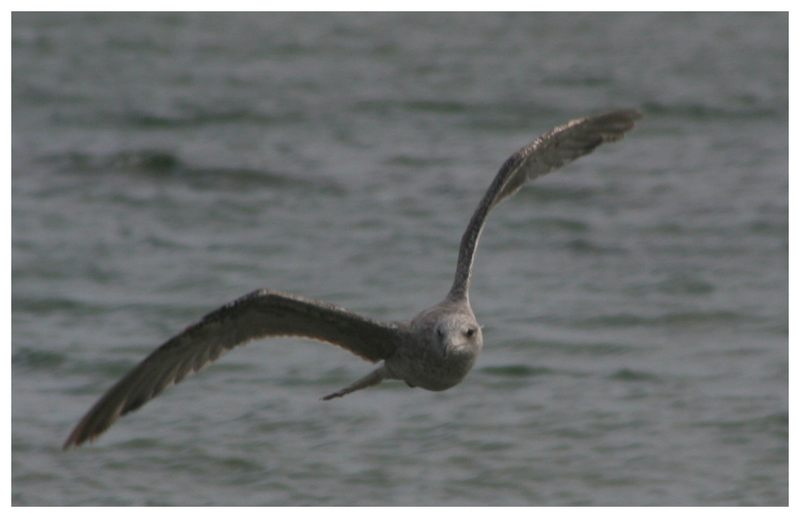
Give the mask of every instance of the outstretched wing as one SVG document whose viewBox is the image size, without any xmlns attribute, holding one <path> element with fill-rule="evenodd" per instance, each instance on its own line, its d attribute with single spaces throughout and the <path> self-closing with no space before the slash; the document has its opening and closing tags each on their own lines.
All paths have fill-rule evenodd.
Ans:
<svg viewBox="0 0 800 518">
<path fill-rule="evenodd" d="M 390 356 L 402 339 L 404 327 L 394 324 L 386 324 L 371 320 L 330 304 L 260 289 L 214 311 L 159 347 L 110 389 L 84 416 L 64 443 L 65 449 L 95 438 L 111 426 L 119 417 L 140 407 L 168 387 L 219 358 L 224 352 L 253 339 L 278 336 L 298 336 L 324 341 L 340 346 L 369 361 L 376 362 Z"/>
<path fill-rule="evenodd" d="M 513 195 L 527 182 L 545 174 L 591 152 L 602 143 L 620 140 L 634 125 L 634 121 L 640 118 L 641 114 L 634 110 L 622 110 L 573 120 L 544 134 L 509 157 L 500 169 L 473 215 L 462 237 L 454 282 L 448 297 L 452 299 L 461 299 L 466 297 L 469 287 L 472 264 L 480 235 L 489 211 L 504 199 Z"/>
</svg>

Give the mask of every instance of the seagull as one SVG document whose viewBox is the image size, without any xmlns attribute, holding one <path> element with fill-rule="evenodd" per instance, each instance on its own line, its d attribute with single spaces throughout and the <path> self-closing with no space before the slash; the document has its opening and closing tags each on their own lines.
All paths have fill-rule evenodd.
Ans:
<svg viewBox="0 0 800 518">
<path fill-rule="evenodd" d="M 520 190 L 524 184 L 591 152 L 601 144 L 621 139 L 641 116 L 637 110 L 618 110 L 572 120 L 545 133 L 513 154 L 503 163 L 472 216 L 461 239 L 454 281 L 444 300 L 421 312 L 410 321 L 389 323 L 377 321 L 328 303 L 266 289 L 254 291 L 210 313 L 157 348 L 106 392 L 75 426 L 63 445 L 65 450 L 96 439 L 120 417 L 139 408 L 173 384 L 213 362 L 230 349 L 256 339 L 281 336 L 302 337 L 337 345 L 379 366 L 350 385 L 321 398 L 328 401 L 389 380 L 402 380 L 409 386 L 441 392 L 460 383 L 471 369 L 483 347 L 482 330 L 470 306 L 469 295 L 472 268 L 478 243 L 487 216 L 491 209 Z"/>
</svg>

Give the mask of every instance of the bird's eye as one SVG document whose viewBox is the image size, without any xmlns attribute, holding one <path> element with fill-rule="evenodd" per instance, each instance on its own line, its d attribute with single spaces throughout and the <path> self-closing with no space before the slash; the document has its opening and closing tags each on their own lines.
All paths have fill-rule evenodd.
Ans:
<svg viewBox="0 0 800 518">
<path fill-rule="evenodd" d="M 445 334 L 443 330 L 441 328 L 437 328 L 436 330 L 437 336 L 441 339 L 443 339 Z"/>
<path fill-rule="evenodd" d="M 467 337 L 473 337 L 475 333 L 475 329 L 473 328 L 468 328 L 465 333 Z"/>
</svg>

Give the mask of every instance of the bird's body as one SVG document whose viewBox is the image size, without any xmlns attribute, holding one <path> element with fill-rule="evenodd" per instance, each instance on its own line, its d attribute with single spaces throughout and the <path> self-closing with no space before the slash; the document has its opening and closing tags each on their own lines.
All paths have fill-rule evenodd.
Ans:
<svg viewBox="0 0 800 518">
<path fill-rule="evenodd" d="M 329 400 L 379 383 L 386 379 L 403 380 L 410 386 L 435 391 L 446 390 L 461 382 L 471 369 L 483 347 L 482 331 L 470 306 L 468 295 L 472 268 L 479 238 L 489 211 L 504 199 L 513 195 L 527 182 L 590 152 L 602 143 L 617 140 L 630 130 L 640 114 L 632 110 L 622 110 L 571 121 L 544 134 L 515 153 L 503 164 L 474 213 L 462 237 L 455 277 L 450 291 L 443 301 L 423 311 L 408 322 L 383 323 L 355 314 L 337 306 L 292 295 L 266 290 L 255 291 L 211 313 L 159 347 L 110 389 L 85 415 L 64 443 L 64 448 L 76 446 L 101 434 L 119 417 L 138 408 L 169 386 L 214 361 L 224 352 L 253 339 L 280 336 L 305 337 L 338 345 L 369 361 L 380 364 L 372 372 L 348 386 L 323 398 Z"/>
<path fill-rule="evenodd" d="M 423 311 L 412 320 L 409 326 L 412 339 L 400 346 L 394 354 L 385 360 L 385 366 L 391 377 L 403 380 L 413 386 L 435 391 L 445 390 L 459 383 L 473 366 L 483 346 L 481 330 L 467 301 L 445 301 Z"/>
</svg>

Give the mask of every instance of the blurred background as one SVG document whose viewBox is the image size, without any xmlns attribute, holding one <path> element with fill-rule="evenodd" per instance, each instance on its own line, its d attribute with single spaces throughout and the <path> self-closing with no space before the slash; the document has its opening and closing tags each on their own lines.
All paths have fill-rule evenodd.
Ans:
<svg viewBox="0 0 800 518">
<path fill-rule="evenodd" d="M 652 505 L 788 505 L 788 264 L 788 14 L 47 14 L 13 14 L 12 503 L 16 505 Z M 371 366 L 335 346 L 289 339 L 253 342 L 120 421 L 93 445 L 63 454 L 61 444 L 78 419 L 111 384 L 160 343 L 220 305 L 261 286 L 323 299 L 379 319 L 404 320 L 443 298 L 451 284 L 460 234 L 497 169 L 509 154 L 553 126 L 571 118 L 621 107 L 640 108 L 646 116 L 628 137 L 532 184 L 491 214 L 478 252 L 471 300 L 484 331 L 485 350 L 463 384 L 439 394 L 394 382 L 326 404 L 318 398 L 365 374 Z"/>
</svg>

